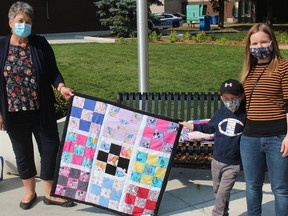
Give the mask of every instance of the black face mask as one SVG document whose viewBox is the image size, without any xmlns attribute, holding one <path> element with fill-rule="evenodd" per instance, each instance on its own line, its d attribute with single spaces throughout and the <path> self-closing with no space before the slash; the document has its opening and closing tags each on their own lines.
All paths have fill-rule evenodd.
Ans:
<svg viewBox="0 0 288 216">
<path fill-rule="evenodd" d="M 272 45 L 271 45 L 267 47 L 254 48 L 250 48 L 250 51 L 251 55 L 258 59 L 265 59 L 271 56 L 273 49 Z"/>
</svg>

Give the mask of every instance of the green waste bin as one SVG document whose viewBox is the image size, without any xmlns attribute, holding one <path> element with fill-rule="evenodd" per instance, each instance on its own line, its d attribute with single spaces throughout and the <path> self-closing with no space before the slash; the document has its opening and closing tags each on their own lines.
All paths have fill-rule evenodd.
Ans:
<svg viewBox="0 0 288 216">
<path fill-rule="evenodd" d="M 210 29 L 211 17 L 207 15 L 200 17 L 199 22 L 200 20 L 200 30 L 203 31 L 210 31 Z"/>
</svg>

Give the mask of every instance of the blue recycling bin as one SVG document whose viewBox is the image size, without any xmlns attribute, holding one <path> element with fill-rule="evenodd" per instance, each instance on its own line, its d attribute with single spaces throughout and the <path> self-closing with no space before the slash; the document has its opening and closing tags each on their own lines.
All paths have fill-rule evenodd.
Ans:
<svg viewBox="0 0 288 216">
<path fill-rule="evenodd" d="M 210 29 L 211 17 L 206 15 L 199 18 L 200 24 L 199 22 L 200 26 L 200 30 L 203 31 L 210 31 Z"/>
<path fill-rule="evenodd" d="M 211 15 L 211 24 L 216 25 L 218 24 L 218 21 L 219 15 Z"/>
</svg>

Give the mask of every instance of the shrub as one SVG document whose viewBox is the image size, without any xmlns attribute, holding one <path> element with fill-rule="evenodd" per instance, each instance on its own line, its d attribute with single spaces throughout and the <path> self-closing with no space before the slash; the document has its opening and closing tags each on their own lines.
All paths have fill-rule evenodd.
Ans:
<svg viewBox="0 0 288 216">
<path fill-rule="evenodd" d="M 174 43 L 178 41 L 177 32 L 176 31 L 172 31 L 168 37 L 168 41 L 171 43 Z"/>
<path fill-rule="evenodd" d="M 137 44 L 137 39 L 134 34 L 130 34 L 130 38 L 129 43 L 133 44 Z"/>
<path fill-rule="evenodd" d="M 158 34 L 156 31 L 152 31 L 149 35 L 149 41 L 151 42 L 155 42 L 160 40 L 162 36 L 162 34 Z"/>
<path fill-rule="evenodd" d="M 123 44 L 127 44 L 127 40 L 123 37 L 119 37 L 118 39 L 118 43 Z"/>
<path fill-rule="evenodd" d="M 195 35 L 192 39 L 196 41 L 194 42 L 200 43 L 206 40 L 206 35 L 204 31 L 200 31 L 202 32 L 197 33 L 196 36 Z"/>
<path fill-rule="evenodd" d="M 181 40 L 184 41 L 188 41 L 192 39 L 191 33 L 188 31 L 186 31 L 182 36 Z"/>
<path fill-rule="evenodd" d="M 279 43 L 287 43 L 288 41 L 288 37 L 287 33 L 282 33 L 280 34 L 278 39 Z"/>
<path fill-rule="evenodd" d="M 216 40 L 216 42 L 220 44 L 226 44 L 227 43 L 227 39 L 224 37 L 222 37 Z"/>
</svg>

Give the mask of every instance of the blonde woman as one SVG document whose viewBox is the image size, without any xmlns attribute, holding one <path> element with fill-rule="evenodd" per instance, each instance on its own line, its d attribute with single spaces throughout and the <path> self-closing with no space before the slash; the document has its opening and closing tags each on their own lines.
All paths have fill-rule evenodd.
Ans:
<svg viewBox="0 0 288 216">
<path fill-rule="evenodd" d="M 240 142 L 240 150 L 246 182 L 246 192 L 248 216 L 261 215 L 262 195 L 262 189 L 266 167 L 268 170 L 268 175 L 275 198 L 275 216 L 288 216 L 288 147 L 287 124 L 288 100 L 288 61 L 282 58 L 275 36 L 271 28 L 265 24 L 256 24 L 248 31 L 247 38 L 245 56 L 241 80 L 245 91 L 247 116 L 246 122 Z"/>
</svg>

